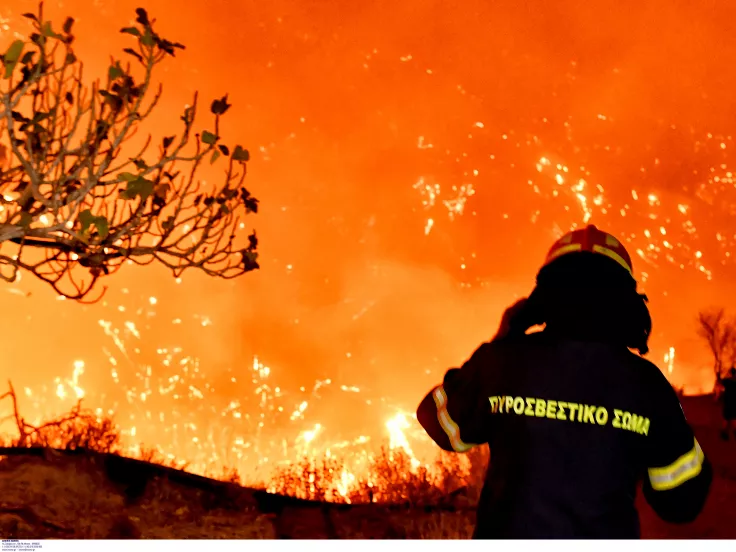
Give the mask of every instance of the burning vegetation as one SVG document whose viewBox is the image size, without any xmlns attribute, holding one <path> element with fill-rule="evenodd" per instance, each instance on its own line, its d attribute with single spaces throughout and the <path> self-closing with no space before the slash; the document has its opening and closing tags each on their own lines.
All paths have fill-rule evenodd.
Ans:
<svg viewBox="0 0 736 552">
<path fill-rule="evenodd" d="M 478 448 L 468 455 L 446 455 L 431 466 L 418 466 L 405 451 L 388 448 L 372 458 L 368 477 L 357 477 L 348 471 L 341 459 L 327 455 L 320 461 L 310 456 L 294 463 L 259 485 L 242 487 L 238 472 L 227 471 L 210 480 L 188 473 L 151 450 L 139 452 L 138 460 L 119 456 L 117 425 L 78 408 L 64 416 L 32 428 L 16 409 L 13 413 L 19 436 L 2 444 L 12 448 L 0 448 L 0 531 L 11 538 L 356 538 L 470 538 L 474 524 L 474 514 L 488 458 L 486 449 Z M 732 461 L 733 453 L 718 437 L 711 426 L 715 403 L 706 398 L 685 398 L 683 405 L 701 441 L 718 468 L 712 496 L 703 514 L 693 526 L 674 526 L 665 524 L 640 500 L 643 536 L 651 538 L 696 537 L 733 537 L 732 524 L 722 517 L 732 511 L 736 477 Z M 18 404 L 12 388 L 1 399 L 10 399 L 13 405 Z"/>
<path fill-rule="evenodd" d="M 353 503 L 433 498 L 461 487 L 477 467 L 476 460 L 440 458 L 411 415 L 417 399 L 446 368 L 464 359 L 495 327 L 490 315 L 527 290 L 546 246 L 567 229 L 591 222 L 617 233 L 635 255 L 635 271 L 652 301 L 655 329 L 652 352 L 672 381 L 692 392 L 710 390 L 712 372 L 691 320 L 702 304 L 732 293 L 734 227 L 733 137 L 723 115 L 707 117 L 708 108 L 683 92 L 689 112 L 636 72 L 653 69 L 643 57 L 599 62 L 574 49 L 567 32 L 475 2 L 463 13 L 442 13 L 445 41 L 428 43 L 424 31 L 406 27 L 416 9 L 429 22 L 440 16 L 413 2 L 365 19 L 345 7 L 284 16 L 287 4 L 205 7 L 153 0 L 148 4 L 168 18 L 157 23 L 141 10 L 125 25 L 134 5 L 72 0 L 64 5 L 85 15 L 77 20 L 48 17 L 57 6 L 25 16 L 0 6 L 0 37 L 4 71 L 0 86 L 0 263 L 6 284 L 2 299 L 7 314 L 2 331 L 5 373 L 16 385 L 16 406 L 0 429 L 20 444 L 71 447 L 80 422 L 111 439 L 103 448 L 205 474 L 234 478 L 300 497 Z M 268 235 L 269 255 L 258 257 L 255 233 L 247 234 L 247 217 L 260 205 L 245 187 L 246 166 L 257 169 L 258 195 L 270 209 L 259 216 L 259 236 Z M 123 25 L 121 56 L 100 61 L 96 44 Z M 651 35 L 612 17 L 611 42 Z M 212 98 L 208 124 L 199 128 L 194 83 Z M 218 288 L 197 275 L 233 278 L 259 266 L 264 269 Z M 223 139 L 225 122 L 254 147 L 249 151 Z M 579 27 L 592 29 L 599 19 L 581 13 Z M 56 303 L 55 295 L 97 304 Z M 162 36 L 184 37 L 188 50 Z M 733 87 L 713 85 L 709 98 Z M 99 280 L 111 285 L 102 299 Z M 565 44 L 552 53 L 546 43 Z"/>
</svg>

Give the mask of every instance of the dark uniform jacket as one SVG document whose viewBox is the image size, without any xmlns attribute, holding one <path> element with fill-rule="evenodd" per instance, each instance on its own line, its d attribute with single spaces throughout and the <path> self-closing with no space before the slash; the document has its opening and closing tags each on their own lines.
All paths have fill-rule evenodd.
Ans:
<svg viewBox="0 0 736 552">
<path fill-rule="evenodd" d="M 430 392 L 418 407 L 418 420 L 437 444 L 447 451 L 463 452 L 478 444 L 490 444 L 491 460 L 478 508 L 475 538 L 638 538 L 640 534 L 635 499 L 638 483 L 643 480 L 645 498 L 662 519 L 673 522 L 691 522 L 703 508 L 712 477 L 712 470 L 685 417 L 675 391 L 657 367 L 626 349 L 608 344 L 555 339 L 546 332 L 484 343 L 461 368 L 448 370 L 443 383 Z"/>
</svg>

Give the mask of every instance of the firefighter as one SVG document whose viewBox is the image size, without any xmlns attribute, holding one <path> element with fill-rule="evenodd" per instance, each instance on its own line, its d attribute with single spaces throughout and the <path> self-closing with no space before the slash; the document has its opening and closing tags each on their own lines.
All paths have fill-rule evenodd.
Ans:
<svg viewBox="0 0 736 552">
<path fill-rule="evenodd" d="M 723 440 L 728 440 L 731 433 L 736 437 L 736 367 L 732 367 L 728 373 L 728 377 L 721 379 L 719 383 L 722 390 L 721 398 L 723 409 L 722 413 L 724 421 L 721 436 Z"/>
<path fill-rule="evenodd" d="M 660 517 L 669 522 L 684 523 L 694 520 L 703 508 L 712 481 L 712 470 L 684 415 L 676 393 L 659 369 L 640 355 L 646 354 L 651 322 L 645 296 L 638 293 L 629 254 L 616 238 L 591 226 L 564 235 L 551 249 L 531 294 L 505 311 L 498 333 L 490 342 L 482 344 L 462 367 L 448 370 L 441 385 L 434 388 L 419 405 L 416 417 L 436 443 L 447 451 L 464 452 L 477 445 L 489 443 L 491 460 L 479 503 L 474 538 L 639 538 L 640 532 L 635 500 L 638 483 L 643 480 L 644 497 Z M 542 331 L 528 332 L 535 326 L 543 327 Z"/>
</svg>

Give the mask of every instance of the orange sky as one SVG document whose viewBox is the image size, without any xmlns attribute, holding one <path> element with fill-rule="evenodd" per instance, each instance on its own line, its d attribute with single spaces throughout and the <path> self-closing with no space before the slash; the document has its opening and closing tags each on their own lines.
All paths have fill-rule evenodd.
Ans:
<svg viewBox="0 0 736 552">
<path fill-rule="evenodd" d="M 316 378 L 330 377 L 347 385 L 368 386 L 375 397 L 383 396 L 410 408 L 447 367 L 460 362 L 493 332 L 503 307 L 532 288 L 534 275 L 557 230 L 583 222 L 584 209 L 571 185 L 583 178 L 592 222 L 630 240 L 637 273 L 646 272 L 655 330 L 651 358 L 660 364 L 668 347 L 676 346 L 675 383 L 703 381 L 709 360 L 694 334 L 697 309 L 730 302 L 734 268 L 727 253 L 734 243 L 736 192 L 728 177 L 734 109 L 736 45 L 732 40 L 736 8 L 724 2 L 638 2 L 564 1 L 551 3 L 471 0 L 460 4 L 443 1 L 372 2 L 150 0 L 144 4 L 164 35 L 188 46 L 162 73 L 166 97 L 150 129 L 163 134 L 196 88 L 206 102 L 229 91 L 233 105 L 222 132 L 252 150 L 248 187 L 262 202 L 262 212 L 251 220 L 261 236 L 262 269 L 231 284 L 188 274 L 179 286 L 160 269 L 127 268 L 106 282 L 111 288 L 106 304 L 88 307 L 57 301 L 50 290 L 24 279 L 19 287 L 31 297 L 0 293 L 1 377 L 31 388 L 71 374 L 75 358 L 87 361 L 83 385 L 108 401 L 121 400 L 103 348 L 113 348 L 97 319 L 136 320 L 141 332 L 139 360 L 160 371 L 155 348 L 180 346 L 201 359 L 201 366 L 223 400 L 246 392 L 229 381 L 232 373 L 246 373 L 257 353 L 282 387 L 311 386 Z M 98 75 L 123 42 L 116 30 L 128 24 L 139 1 L 71 0 L 46 5 L 59 22 L 68 13 L 77 17 L 78 53 Z M 457 198 L 455 187 L 473 185 L 463 214 L 451 220 L 441 200 Z M 421 179 L 441 186 L 437 205 L 424 209 L 422 191 L 413 186 Z M 19 7 L 0 9 L 12 29 L 22 30 L 16 15 L 34 8 L 32 0 L 18 0 Z M 603 188 L 601 205 L 592 205 L 596 184 Z M 327 416 L 338 402 L 320 402 Z M 202 327 L 197 316 L 207 316 L 213 324 Z M 150 296 L 159 298 L 154 310 L 147 304 Z M 536 168 L 543 156 L 553 164 Z M 708 282 L 698 263 L 713 274 Z M 428 217 L 435 225 L 424 235 Z"/>
</svg>

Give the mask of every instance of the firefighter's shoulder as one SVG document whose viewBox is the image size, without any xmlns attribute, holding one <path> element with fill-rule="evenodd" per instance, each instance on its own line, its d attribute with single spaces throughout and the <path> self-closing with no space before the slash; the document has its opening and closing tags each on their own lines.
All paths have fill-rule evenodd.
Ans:
<svg viewBox="0 0 736 552">
<path fill-rule="evenodd" d="M 660 368 L 654 363 L 631 352 L 631 373 L 636 374 L 632 379 L 638 386 L 637 390 L 631 390 L 632 397 L 636 397 L 635 401 L 640 405 L 642 409 L 647 411 L 651 417 L 660 420 L 660 424 L 667 423 L 673 419 L 684 418 L 684 413 L 677 392 Z"/>
<path fill-rule="evenodd" d="M 674 389 L 669 381 L 663 372 L 655 363 L 632 352 L 628 352 L 629 361 L 634 373 L 639 376 L 638 380 L 647 387 L 647 391 L 654 393 L 663 393 L 667 395 L 674 392 Z"/>
</svg>

